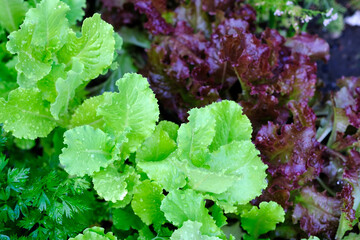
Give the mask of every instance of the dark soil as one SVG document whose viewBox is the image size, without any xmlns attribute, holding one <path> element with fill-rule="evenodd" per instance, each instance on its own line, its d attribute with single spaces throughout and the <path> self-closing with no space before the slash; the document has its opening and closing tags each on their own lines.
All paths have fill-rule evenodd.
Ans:
<svg viewBox="0 0 360 240">
<path fill-rule="evenodd" d="M 352 27 L 347 25 L 345 29 L 340 37 L 336 39 L 332 39 L 329 34 L 323 33 L 316 33 L 325 39 L 329 43 L 330 47 L 330 59 L 328 63 L 318 62 L 318 76 L 325 84 L 325 90 L 331 90 L 336 88 L 336 80 L 344 76 L 360 76 L 360 27 Z"/>
</svg>

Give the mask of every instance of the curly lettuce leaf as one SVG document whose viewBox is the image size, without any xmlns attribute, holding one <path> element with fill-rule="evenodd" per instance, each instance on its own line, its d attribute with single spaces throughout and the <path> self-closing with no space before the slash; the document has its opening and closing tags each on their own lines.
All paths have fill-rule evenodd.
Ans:
<svg viewBox="0 0 360 240">
<path fill-rule="evenodd" d="M 75 238 L 71 238 L 68 240 L 117 240 L 117 239 L 113 234 L 112 232 L 109 232 L 105 234 L 104 229 L 100 227 L 96 227 L 96 226 L 94 227 L 85 229 L 83 232 L 83 234 L 78 234 Z"/>
<path fill-rule="evenodd" d="M 350 234 L 344 237 L 343 240 L 356 240 L 360 238 L 360 234 L 352 233 L 350 233 Z"/>
<path fill-rule="evenodd" d="M 162 124 L 157 126 L 153 134 L 149 137 L 148 137 L 137 151 L 136 153 L 136 157 L 137 161 L 159 161 L 163 160 L 167 157 L 175 150 L 177 146 L 174 140 L 170 138 L 169 134 L 165 131 L 160 128 L 165 127 L 164 124 Z"/>
<path fill-rule="evenodd" d="M 114 33 L 113 27 L 101 19 L 100 14 L 94 14 L 93 16 L 84 20 L 81 31 L 81 36 L 79 39 L 75 32 L 70 32 L 66 43 L 63 47 L 57 54 L 57 58 L 59 62 L 64 64 L 70 68 L 77 62 L 83 64 L 84 68 L 83 72 L 80 74 L 79 78 L 85 81 L 96 78 L 98 76 L 106 69 L 110 66 L 113 60 L 113 54 L 115 50 L 115 40 L 113 35 Z"/>
<path fill-rule="evenodd" d="M 90 126 L 82 126 L 69 130 L 64 133 L 64 144 L 68 145 L 63 149 L 59 157 L 61 163 L 69 174 L 78 176 L 91 175 L 95 172 L 100 170 L 101 167 L 106 167 L 115 160 L 117 159 L 118 150 L 115 146 L 115 141 L 105 133 L 99 129 L 95 129 Z"/>
<path fill-rule="evenodd" d="M 177 137 L 179 126 L 176 124 L 175 123 L 163 120 L 162 122 L 161 120 L 157 126 L 157 128 L 158 128 L 164 131 L 168 134 L 170 138 L 176 142 L 177 138 Z"/>
<path fill-rule="evenodd" d="M 159 116 L 159 108 L 154 94 L 149 87 L 147 79 L 138 74 L 132 73 L 127 73 L 120 79 L 116 83 L 119 89 L 119 93 L 113 93 L 105 96 L 104 103 L 99 106 L 97 113 L 98 115 L 102 116 L 108 128 L 115 136 L 123 133 L 127 130 L 126 137 L 129 140 L 123 144 L 120 150 L 122 160 L 129 156 L 129 154 L 137 150 L 137 149 L 145 139 L 151 135 L 155 128 L 155 124 L 158 120 Z"/>
<path fill-rule="evenodd" d="M 5 27 L 6 31 L 10 33 L 16 30 L 18 30 L 20 24 L 21 24 L 25 17 L 26 11 L 28 10 L 27 7 L 26 3 L 22 0 L 0 0 L 0 6 L 2 7 L 2 11 L 0 13 L 0 24 L 4 29 Z"/>
<path fill-rule="evenodd" d="M 75 94 L 75 90 L 82 84 L 81 78 L 79 77 L 83 71 L 84 67 L 80 62 L 76 62 L 75 64 L 74 62 L 73 68 L 68 72 L 67 73 L 67 78 L 65 79 L 61 78 L 57 79 L 55 84 L 57 93 L 57 96 L 55 100 L 51 105 L 50 110 L 52 114 L 55 119 L 59 119 L 60 115 L 63 114 L 67 113 L 70 100 L 74 98 Z"/>
<path fill-rule="evenodd" d="M 110 93 L 104 93 L 104 94 L 94 97 L 86 99 L 81 105 L 77 108 L 72 116 L 70 123 L 73 127 L 85 125 L 89 125 L 95 128 L 100 128 L 98 129 L 104 130 L 105 127 L 105 123 L 102 117 L 102 116 L 97 115 L 97 110 L 100 105 L 104 103 L 105 95 Z"/>
<path fill-rule="evenodd" d="M 214 204 L 214 205 L 210 207 L 211 214 L 213 218 L 216 222 L 217 226 L 221 228 L 227 224 L 227 218 L 224 214 L 223 209 L 221 208 L 216 204 Z"/>
<path fill-rule="evenodd" d="M 60 49 L 66 43 L 69 32 L 68 20 L 66 18 L 66 14 L 70 8 L 66 4 L 58 0 L 45 0 L 38 4 L 36 8 L 32 8 L 26 13 L 26 17 L 22 25 L 20 30 L 13 32 L 9 35 L 9 41 L 7 44 L 7 49 L 13 54 L 18 54 L 18 62 L 16 65 L 16 69 L 19 74 L 18 82 L 20 86 L 30 87 L 34 86 L 36 82 L 45 76 L 51 71 L 52 59 L 52 55 Z"/>
<path fill-rule="evenodd" d="M 59 64 L 53 63 L 50 73 L 36 83 L 37 87 L 41 92 L 43 96 L 43 99 L 53 103 L 56 99 L 57 95 L 56 85 L 56 81 L 61 78 L 61 79 L 65 79 L 67 78 L 67 74 L 65 71 L 65 65 L 63 64 Z"/>
<path fill-rule="evenodd" d="M 225 101 L 202 108 L 190 110 L 189 123 L 184 124 L 179 128 L 177 140 L 178 148 L 163 160 L 154 158 L 156 162 L 149 157 L 145 162 L 137 155 L 139 169 L 145 172 L 150 179 L 155 181 L 168 191 L 180 188 L 186 184 L 191 189 L 202 192 L 215 201 L 227 212 L 235 212 L 234 206 L 247 203 L 257 197 L 267 185 L 265 171 L 267 167 L 260 159 L 259 152 L 251 141 L 251 134 L 252 130 L 250 122 L 242 113 L 242 109 L 236 102 Z M 148 156 L 153 156 L 149 153 L 158 154 L 161 146 L 153 146 L 147 149 Z M 140 148 L 140 157 L 144 151 Z"/>
<path fill-rule="evenodd" d="M 126 166 L 122 174 L 124 174 L 125 178 L 124 180 L 126 183 L 126 194 L 123 200 L 119 200 L 114 203 L 111 204 L 112 207 L 117 208 L 123 208 L 128 205 L 131 201 L 133 197 L 135 190 L 136 186 L 140 184 L 140 180 L 139 179 L 140 177 L 133 167 L 130 167 Z"/>
<path fill-rule="evenodd" d="M 189 111 L 189 123 L 181 125 L 178 131 L 178 137 L 177 141 L 178 145 L 180 159 L 190 160 L 194 165 L 199 167 L 203 165 L 209 158 L 209 151 L 208 147 L 211 143 L 216 133 L 215 128 L 216 122 L 210 112 L 208 107 L 198 109 L 196 108 Z"/>
<path fill-rule="evenodd" d="M 114 202 L 123 200 L 128 193 L 126 188 L 127 186 L 126 179 L 127 175 L 126 172 L 122 173 L 118 172 L 118 170 L 113 166 L 108 166 L 108 167 L 97 172 L 93 173 L 93 179 L 94 188 L 100 197 L 104 198 L 106 201 L 110 201 Z"/>
<path fill-rule="evenodd" d="M 35 89 L 28 89 L 18 88 L 10 92 L 7 103 L 3 98 L 0 98 L 0 122 L 4 123 L 4 129 L 7 131 L 11 131 L 16 138 L 35 139 L 39 137 L 45 137 L 53 130 L 56 125 L 55 121 L 51 115 L 47 104 L 42 98 L 40 91 Z"/>
<path fill-rule="evenodd" d="M 70 10 L 67 14 L 66 16 L 69 21 L 70 25 L 74 25 L 78 22 L 76 21 L 81 21 L 85 14 L 84 8 L 86 7 L 86 0 L 60 0 L 66 3 L 70 8 Z"/>
<path fill-rule="evenodd" d="M 217 226 L 215 222 L 212 217 L 208 213 L 208 211 L 205 207 L 205 203 L 204 199 L 201 195 L 190 189 L 185 190 L 179 190 L 171 191 L 164 199 L 161 204 L 160 209 L 164 212 L 166 219 L 176 226 L 181 227 L 185 222 L 189 220 L 202 223 L 202 225 L 200 228 L 201 233 L 210 236 L 216 236 L 221 234 L 221 230 Z"/>
<path fill-rule="evenodd" d="M 252 129 L 251 123 L 247 116 L 243 114 L 241 106 L 235 102 L 231 101 L 222 101 L 211 105 L 211 112 L 216 121 L 215 134 L 214 138 L 209 148 L 212 151 L 216 151 L 222 146 L 232 142 L 232 141 L 249 140 L 251 139 Z"/>
<path fill-rule="evenodd" d="M 294 223 L 300 223 L 300 227 L 306 232 L 314 236 L 323 236 L 324 238 L 333 239 L 337 230 L 334 226 L 338 225 L 341 212 L 342 201 L 337 198 L 327 196 L 326 193 L 321 193 L 317 191 L 314 187 L 304 187 L 301 191 L 299 196 L 296 197 L 295 201 L 295 205 L 292 217 Z"/>
<path fill-rule="evenodd" d="M 176 190 L 185 186 L 186 184 L 186 176 L 184 172 L 179 168 L 176 160 L 173 153 L 169 157 L 164 160 L 160 161 L 142 162 L 138 162 L 137 167 L 147 174 L 148 177 L 161 185 L 166 191 Z"/>
<path fill-rule="evenodd" d="M 144 223 L 148 225 L 154 224 L 156 227 L 160 227 L 165 221 L 164 213 L 160 209 L 161 203 L 164 197 L 161 187 L 155 183 L 149 180 L 145 180 L 137 186 L 136 186 L 131 204 L 135 214 L 139 216 Z"/>
<path fill-rule="evenodd" d="M 235 141 L 221 147 L 216 151 L 212 153 L 209 160 L 206 164 L 206 169 L 198 168 L 197 171 L 193 169 L 187 172 L 188 182 L 189 186 L 196 190 L 212 194 L 218 200 L 227 202 L 233 205 L 240 204 L 245 204 L 261 194 L 262 190 L 267 186 L 266 180 L 266 175 L 265 171 L 267 167 L 261 160 L 259 156 L 259 152 L 255 147 L 250 140 L 245 141 Z"/>
<path fill-rule="evenodd" d="M 200 229 L 202 225 L 202 223 L 194 221 L 189 220 L 185 222 L 184 222 L 183 226 L 177 230 L 176 229 L 170 238 L 172 240 L 186 240 L 190 239 L 203 240 L 220 240 L 220 238 L 212 236 L 212 237 L 205 235 L 203 235 Z"/>
<path fill-rule="evenodd" d="M 268 232 L 268 231 L 275 230 L 277 223 L 284 222 L 285 218 L 285 213 L 283 209 L 280 205 L 275 202 L 261 202 L 258 209 L 258 207 L 254 206 L 248 211 L 243 212 L 241 215 L 241 225 L 250 235 L 252 238 L 257 239 L 261 235 Z"/>
</svg>

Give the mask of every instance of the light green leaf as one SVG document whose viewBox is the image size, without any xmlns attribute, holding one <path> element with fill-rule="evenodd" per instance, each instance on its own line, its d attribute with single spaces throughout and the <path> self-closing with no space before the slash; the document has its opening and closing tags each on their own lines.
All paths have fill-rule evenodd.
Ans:
<svg viewBox="0 0 360 240">
<path fill-rule="evenodd" d="M 199 109 L 195 108 L 189 111 L 188 123 L 181 125 L 178 131 L 178 137 L 177 141 L 179 150 L 179 155 L 180 159 L 186 159 L 191 161 L 195 166 L 200 167 L 208 160 L 209 156 L 209 152 L 208 147 L 211 143 L 215 135 L 215 120 L 209 111 L 209 107 Z"/>
<path fill-rule="evenodd" d="M 106 167 L 115 160 L 117 159 L 118 150 L 115 146 L 115 142 L 105 133 L 99 129 L 95 129 L 90 126 L 80 126 L 65 132 L 64 137 L 64 143 L 68 146 L 62 149 L 62 154 L 59 156 L 61 165 L 64 165 L 66 171 L 71 175 L 83 176 L 87 174 L 91 175 L 95 172 L 100 170 L 101 167 Z"/>
<path fill-rule="evenodd" d="M 4 99 L 0 98 L 0 122 L 4 123 L 4 129 L 7 131 L 12 131 L 14 136 L 18 138 L 33 139 L 40 137 L 45 137 L 55 128 L 56 124 L 50 113 L 48 104 L 42 100 L 40 91 L 33 89 L 28 89 L 18 88 L 10 92 L 7 103 Z"/>
<path fill-rule="evenodd" d="M 189 220 L 198 222 L 202 223 L 200 230 L 202 234 L 212 236 L 216 236 L 221 234 L 221 230 L 216 226 L 215 222 L 212 218 L 208 213 L 208 211 L 205 207 L 205 201 L 201 195 L 190 189 L 185 190 L 179 190 L 171 191 L 163 200 L 160 208 L 164 212 L 166 219 L 178 227 L 181 227 L 185 222 Z"/>
<path fill-rule="evenodd" d="M 303 238 L 300 240 L 321 240 L 317 237 L 315 236 L 311 236 L 307 239 Z M 359 238 L 353 238 L 355 239 L 349 238 L 351 239 L 345 239 L 345 238 L 342 240 L 355 240 Z M 352 234 L 351 232 L 350 236 Z"/>
<path fill-rule="evenodd" d="M 169 137 L 168 133 L 161 129 L 157 125 L 156 129 L 152 135 L 145 140 L 145 141 L 137 151 L 136 153 L 136 157 L 137 161 L 160 161 L 164 159 L 170 155 L 176 148 L 177 147 L 175 142 Z"/>
<path fill-rule="evenodd" d="M 266 176 L 266 172 L 267 166 L 261 160 L 259 156 L 259 152 L 255 147 L 250 140 L 246 141 L 234 141 L 227 145 L 220 147 L 218 151 L 212 153 L 208 166 L 209 166 L 211 171 L 224 173 L 225 176 L 232 176 L 237 178 L 233 185 L 224 192 L 219 194 L 214 195 L 218 200 L 227 202 L 233 205 L 241 204 L 245 204 L 261 194 L 263 189 L 267 187 Z"/>
<path fill-rule="evenodd" d="M 19 26 L 22 22 L 24 20 L 27 9 L 27 7 L 26 2 L 25 4 L 23 0 L 0 0 L 0 7 L 1 5 L 2 9 L 0 12 L 0 25 L 3 27 L 10 33 L 13 31 L 18 30 Z"/>
<path fill-rule="evenodd" d="M 83 234 L 78 234 L 75 238 L 71 238 L 68 240 L 117 240 L 117 239 L 113 234 L 112 232 L 104 233 L 104 229 L 100 227 L 96 227 L 96 226 L 94 227 L 85 229 L 83 232 Z"/>
<path fill-rule="evenodd" d="M 75 111 L 70 122 L 73 127 L 85 125 L 89 125 L 95 128 L 98 128 L 104 130 L 105 128 L 105 123 L 102 116 L 98 116 L 97 114 L 97 110 L 100 105 L 103 104 L 105 97 L 106 94 L 112 94 L 110 93 L 104 93 L 104 94 L 94 97 L 86 99 Z"/>
<path fill-rule="evenodd" d="M 249 140 L 251 139 L 252 132 L 252 128 L 251 123 L 247 116 L 243 114 L 242 108 L 238 103 L 231 101 L 224 100 L 224 101 L 211 104 L 211 112 L 216 121 L 216 125 L 215 129 L 216 133 L 212 143 L 209 147 L 210 151 L 215 151 L 221 146 L 225 145 L 232 142 L 232 141 Z"/>
<path fill-rule="evenodd" d="M 67 14 L 66 17 L 68 18 L 70 25 L 74 25 L 78 22 L 76 21 L 81 21 L 84 15 L 85 15 L 84 8 L 86 8 L 86 0 L 60 0 L 66 3 L 70 8 L 70 10 Z"/>
<path fill-rule="evenodd" d="M 166 121 L 163 120 L 162 122 L 161 120 L 157 126 L 157 128 L 163 130 L 168 133 L 169 137 L 175 141 L 176 143 L 179 126 L 178 125 L 172 122 Z"/>
<path fill-rule="evenodd" d="M 205 235 L 203 235 L 200 229 L 202 225 L 202 223 L 194 221 L 188 221 L 184 222 L 183 226 L 177 230 L 176 229 L 170 238 L 172 240 L 187 240 L 191 239 L 196 240 L 221 240 L 220 238 L 216 237 L 212 237 Z"/>
<path fill-rule="evenodd" d="M 69 31 L 68 22 L 65 16 L 69 8 L 66 4 L 57 0 L 43 0 L 36 8 L 32 8 L 26 13 L 26 17 L 19 31 L 13 32 L 9 35 L 9 41 L 6 48 L 13 54 L 18 54 L 18 58 L 19 60 L 16 66 L 20 79 L 27 79 L 27 81 L 19 81 L 19 86 L 30 87 L 35 86 L 36 82 L 45 76 L 50 72 L 52 63 L 52 54 L 60 49 L 65 44 Z"/>
<path fill-rule="evenodd" d="M 343 239 L 343 237 L 347 231 L 352 230 L 354 225 L 358 222 L 358 219 L 357 219 L 352 222 L 346 217 L 347 213 L 343 212 L 342 211 L 340 218 L 339 223 L 336 234 L 335 239 Z"/>
<path fill-rule="evenodd" d="M 352 233 L 348 234 L 350 235 L 344 237 L 342 240 L 356 240 L 360 239 L 360 234 Z M 313 240 L 319 240 L 319 238 L 313 238 Z"/>
<path fill-rule="evenodd" d="M 169 191 L 178 189 L 186 185 L 186 179 L 185 181 L 186 176 L 184 172 L 180 170 L 173 157 L 171 154 L 168 158 L 162 161 L 154 162 L 139 162 L 136 166 L 145 172 L 150 179 L 155 181 L 161 185 L 165 190 Z"/>
<path fill-rule="evenodd" d="M 65 66 L 62 64 L 57 64 L 53 63 L 50 73 L 43 78 L 37 82 L 37 86 L 41 92 L 44 99 L 50 102 L 55 102 L 56 96 L 57 96 L 56 85 L 56 81 L 61 78 L 65 80 L 67 75 L 65 71 Z"/>
<path fill-rule="evenodd" d="M 285 218 L 284 219 L 285 213 L 283 209 L 280 205 L 275 202 L 260 202 L 259 208 L 254 205 L 250 211 L 246 211 L 241 214 L 241 225 L 253 238 L 257 239 L 261 235 L 275 229 L 276 228 L 276 224 L 280 222 L 284 222 Z"/>
<path fill-rule="evenodd" d="M 131 153 L 137 150 L 137 149 L 145 139 L 151 135 L 155 128 L 155 124 L 158 120 L 159 112 L 157 101 L 154 94 L 149 87 L 147 79 L 138 74 L 128 73 L 116 82 L 120 92 L 105 96 L 104 104 L 100 105 L 97 113 L 102 116 L 106 124 L 114 135 L 120 134 L 126 130 L 130 131 L 126 135 L 128 142 L 123 144 L 120 151 L 122 159 L 125 159 Z"/>
<path fill-rule="evenodd" d="M 148 225 L 154 224 L 155 226 L 159 227 L 165 222 L 165 218 L 163 213 L 160 209 L 161 202 L 165 196 L 162 193 L 162 188 L 154 182 L 150 182 L 150 180 L 145 180 L 135 188 L 133 198 L 131 205 L 136 215 L 140 217 L 142 221 Z"/>
<path fill-rule="evenodd" d="M 80 38 L 77 37 L 75 32 L 70 32 L 67 43 L 65 45 L 57 54 L 58 61 L 65 64 L 70 70 L 75 62 L 80 62 L 85 67 L 80 77 L 83 81 L 93 79 L 100 75 L 103 71 L 111 65 L 115 48 L 115 43 L 113 27 L 109 24 L 102 20 L 99 14 L 94 14 L 93 17 L 85 19 L 82 26 L 82 34 Z"/>
<path fill-rule="evenodd" d="M 132 200 L 135 188 L 140 183 L 139 179 L 140 177 L 137 173 L 133 167 L 126 166 L 123 172 L 124 176 L 125 174 L 126 190 L 127 192 L 125 197 L 123 200 L 119 200 L 114 203 L 111 204 L 112 207 L 117 208 L 123 208 L 130 203 L 131 199 Z"/>
<path fill-rule="evenodd" d="M 184 170 L 184 172 L 187 177 L 189 186 L 193 189 L 199 191 L 204 192 L 208 192 L 216 194 L 219 194 L 224 192 L 230 187 L 234 184 L 238 177 L 229 175 L 224 175 L 223 173 L 219 172 L 210 171 L 206 169 L 202 168 L 197 168 L 189 166 L 183 165 L 179 167 Z"/>
<path fill-rule="evenodd" d="M 216 222 L 217 226 L 221 228 L 227 224 L 227 218 L 224 214 L 223 209 L 221 208 L 216 204 L 215 204 L 210 208 L 211 214 L 213 218 Z"/>
<path fill-rule="evenodd" d="M 266 175 L 265 171 L 267 167 L 260 159 L 259 154 L 254 145 L 250 140 L 245 141 L 233 141 L 229 144 L 222 146 L 216 151 L 211 153 L 208 161 L 204 164 L 204 168 L 198 168 L 188 164 L 181 163 L 176 166 L 184 172 L 188 180 L 188 184 L 192 189 L 203 192 L 215 197 L 218 200 L 227 202 L 232 205 L 245 204 L 261 194 L 262 190 L 267 186 L 266 179 Z"/>
<path fill-rule="evenodd" d="M 60 114 L 65 114 L 67 113 L 70 100 L 74 98 L 76 89 L 80 86 L 82 82 L 80 78 L 80 76 L 82 73 L 84 68 L 82 64 L 79 62 L 77 62 L 73 64 L 73 69 L 72 69 L 68 72 L 67 73 L 67 78 L 65 79 L 61 78 L 57 79 L 55 84 L 57 93 L 58 93 L 55 101 L 51 105 L 50 110 L 52 114 L 55 119 L 59 119 Z"/>
<path fill-rule="evenodd" d="M 94 188 L 100 197 L 104 198 L 106 201 L 110 201 L 114 202 L 123 200 L 128 193 L 126 187 L 127 187 L 126 178 L 127 177 L 126 173 L 123 174 L 119 173 L 115 167 L 110 165 L 106 168 L 99 171 L 93 174 L 93 180 Z"/>
<path fill-rule="evenodd" d="M 35 140 L 27 139 L 22 139 L 16 138 L 15 137 L 14 142 L 18 148 L 25 150 L 29 150 L 33 148 L 36 144 Z"/>
</svg>

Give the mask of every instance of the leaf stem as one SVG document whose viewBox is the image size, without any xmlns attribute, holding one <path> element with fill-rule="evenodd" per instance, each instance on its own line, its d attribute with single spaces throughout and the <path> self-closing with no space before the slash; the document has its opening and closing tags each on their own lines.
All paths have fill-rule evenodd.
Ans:
<svg viewBox="0 0 360 240">
<path fill-rule="evenodd" d="M 331 196 L 335 197 L 336 195 L 336 193 L 331 189 L 318 177 L 316 179 L 319 183 Z"/>
<path fill-rule="evenodd" d="M 238 73 L 236 68 L 234 66 L 233 68 L 240 83 L 242 89 L 242 93 L 247 100 L 249 96 L 248 90 L 247 92 L 245 85 L 245 84 L 242 80 L 239 74 Z"/>
</svg>

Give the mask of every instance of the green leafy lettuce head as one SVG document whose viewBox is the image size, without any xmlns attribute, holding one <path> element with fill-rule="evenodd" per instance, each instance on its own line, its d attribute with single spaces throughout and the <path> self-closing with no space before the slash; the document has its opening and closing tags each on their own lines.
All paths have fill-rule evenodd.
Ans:
<svg viewBox="0 0 360 240">
<path fill-rule="evenodd" d="M 206 197 L 215 201 L 227 212 L 236 212 L 236 205 L 245 204 L 261 194 L 262 190 L 267 186 L 266 173 L 267 166 L 263 164 L 259 156 L 259 152 L 251 141 L 252 126 L 249 120 L 242 112 L 241 106 L 231 101 L 223 101 L 198 109 L 192 109 L 189 113 L 188 123 L 182 124 L 177 133 L 177 149 L 169 154 L 169 148 L 159 147 L 162 143 L 171 146 L 168 142 L 174 141 L 161 129 L 157 129 L 151 138 L 160 144 L 153 146 L 146 140 L 138 152 L 137 159 L 138 167 L 146 173 L 149 178 L 157 182 L 168 191 L 176 190 L 184 187 L 193 189 L 206 195 Z M 158 156 L 163 156 L 160 160 Z M 164 154 L 168 157 L 163 158 Z"/>
</svg>

